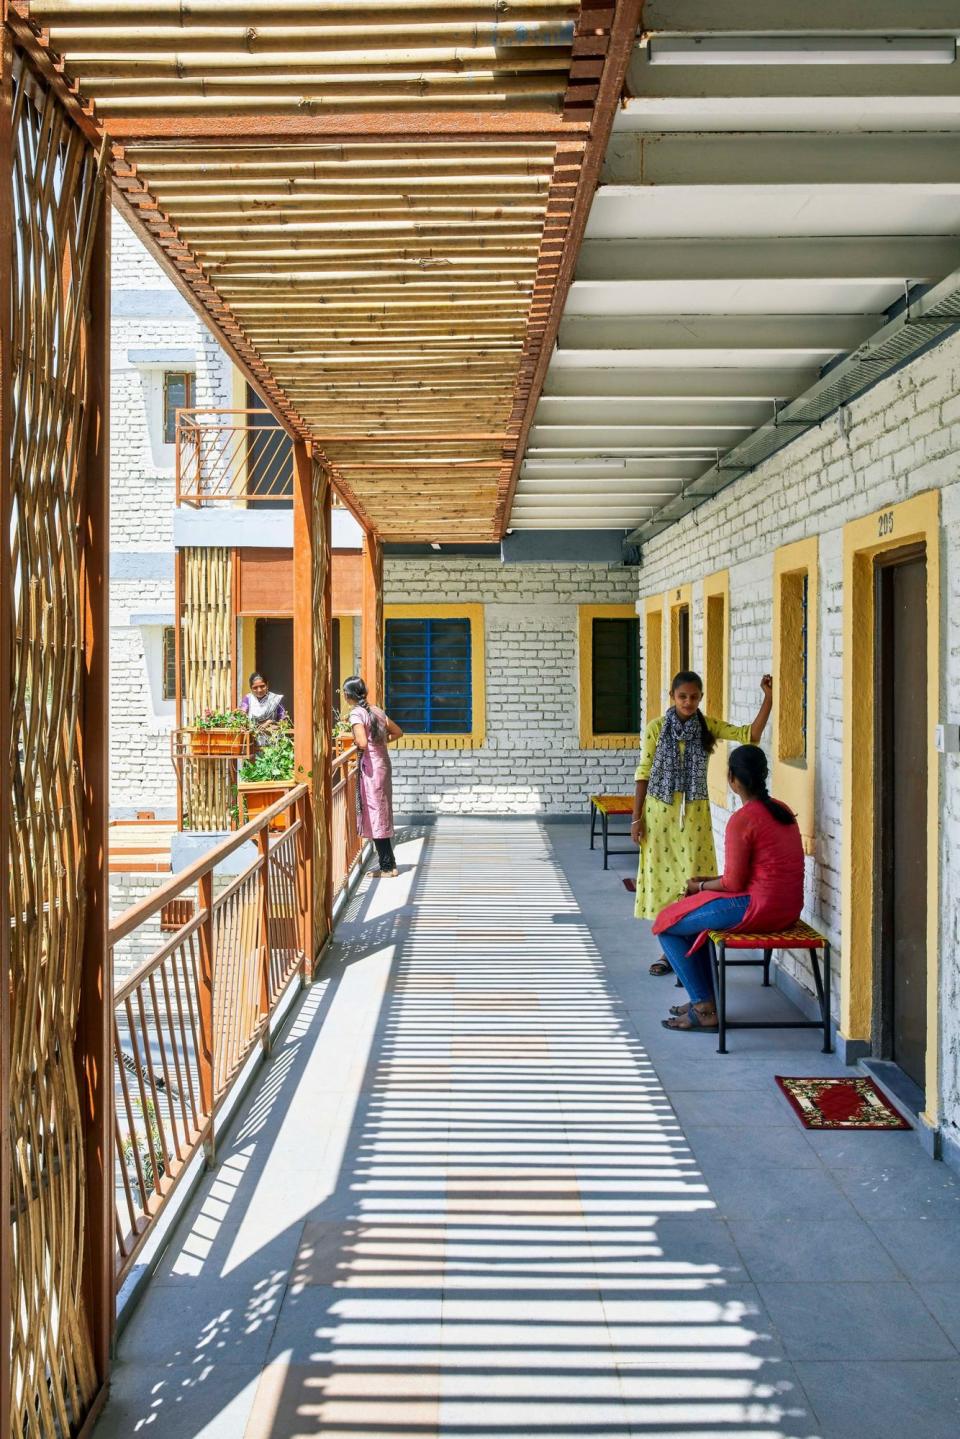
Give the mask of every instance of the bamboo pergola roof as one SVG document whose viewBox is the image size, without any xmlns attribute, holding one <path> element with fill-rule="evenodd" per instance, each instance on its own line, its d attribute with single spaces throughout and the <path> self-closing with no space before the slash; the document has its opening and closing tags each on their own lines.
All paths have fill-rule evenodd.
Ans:
<svg viewBox="0 0 960 1439">
<path fill-rule="evenodd" d="M 583 5 L 560 0 L 346 0 L 318 5 L 310 0 L 154 0 L 34 0 L 11 7 L 34 46 L 71 91 L 89 129 L 111 141 L 117 201 L 280 418 L 327 457 L 337 488 L 384 540 L 491 540 L 502 532 L 523 447 L 637 26 L 640 2 Z"/>
</svg>

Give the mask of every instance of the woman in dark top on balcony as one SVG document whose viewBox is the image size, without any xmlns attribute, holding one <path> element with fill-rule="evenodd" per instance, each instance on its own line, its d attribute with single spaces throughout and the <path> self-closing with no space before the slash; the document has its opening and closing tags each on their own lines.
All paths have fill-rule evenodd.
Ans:
<svg viewBox="0 0 960 1439">
<path fill-rule="evenodd" d="M 728 762 L 730 786 L 743 805 L 730 819 L 726 828 L 724 875 L 715 877 L 691 877 L 685 896 L 660 912 L 653 927 L 668 958 L 687 991 L 691 1003 L 673 1008 L 663 1027 L 683 1031 L 716 1029 L 718 1023 L 707 939 L 709 930 L 730 930 L 776 932 L 795 924 L 803 909 L 804 861 L 802 842 L 794 813 L 767 793 L 767 761 L 762 749 L 744 744 L 732 750 Z"/>
</svg>

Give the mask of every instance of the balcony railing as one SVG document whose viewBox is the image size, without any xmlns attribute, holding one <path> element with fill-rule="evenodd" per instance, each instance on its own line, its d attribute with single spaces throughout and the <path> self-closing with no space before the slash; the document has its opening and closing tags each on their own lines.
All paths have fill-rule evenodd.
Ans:
<svg viewBox="0 0 960 1439">
<path fill-rule="evenodd" d="M 267 410 L 178 409 L 176 429 L 176 479 L 177 503 L 199 507 L 222 503 L 264 504 L 291 503 L 293 492 L 293 454 L 291 437 Z"/>
<path fill-rule="evenodd" d="M 338 896 L 347 883 L 354 867 L 359 859 L 364 844 L 358 834 L 357 813 L 357 750 L 350 748 L 333 762 L 331 822 L 332 874 L 334 899 Z"/>
<path fill-rule="evenodd" d="M 309 845 L 304 806 L 307 789 L 303 784 L 118 919 L 108 931 L 111 953 L 139 928 L 182 901 L 182 922 L 152 957 L 137 968 L 114 994 L 114 1055 L 116 1206 L 116 1280 L 122 1283 L 192 1160 L 204 1146 L 212 1154 L 216 1117 L 254 1048 L 267 1040 L 271 1017 L 289 984 L 308 962 L 303 943 L 307 911 L 306 868 Z M 216 876 L 216 868 L 250 840 L 257 844 L 257 857 L 239 876 Z M 285 813 L 288 827 L 272 835 L 271 822 Z"/>
</svg>

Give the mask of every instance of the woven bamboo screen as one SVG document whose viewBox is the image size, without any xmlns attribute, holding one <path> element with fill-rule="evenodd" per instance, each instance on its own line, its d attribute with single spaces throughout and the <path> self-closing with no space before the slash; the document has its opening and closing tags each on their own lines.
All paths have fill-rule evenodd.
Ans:
<svg viewBox="0 0 960 1439">
<path fill-rule="evenodd" d="M 232 551 L 219 547 L 182 549 L 181 554 L 181 641 L 183 661 L 183 721 L 189 725 L 207 710 L 223 710 L 233 706 L 232 643 L 233 608 L 232 595 Z M 185 757 L 182 767 L 182 796 L 184 828 L 211 831 L 223 830 L 234 803 L 235 769 L 228 763 Z"/>
<path fill-rule="evenodd" d="M 318 779 L 328 773 L 331 762 L 332 734 L 332 689 L 330 631 L 327 623 L 330 564 L 330 532 L 328 520 L 330 487 L 328 475 L 321 463 L 314 461 L 312 469 L 312 593 L 311 597 L 313 657 L 312 734 L 312 763 L 314 806 L 312 873 L 313 892 L 314 946 L 316 952 L 325 939 L 326 889 L 331 840 L 329 816 L 319 812 L 325 790 Z"/>
<path fill-rule="evenodd" d="M 9 535 L 12 553 L 6 602 L 11 650 L 12 738 L 8 762 L 12 788 L 9 873 L 11 1013 L 9 1103 L 12 1158 L 11 1294 L 2 1300 L 12 1304 L 11 1413 L 0 1424 L 18 1439 L 41 1439 L 77 1432 L 97 1386 L 89 1320 L 82 1297 L 86 1202 L 83 1124 L 74 1063 L 85 917 L 85 856 L 83 833 L 83 762 L 79 742 L 83 697 L 82 566 L 85 422 L 89 344 L 86 299 L 104 180 L 99 160 L 51 95 L 17 59 L 14 66 L 13 195 L 15 230 L 12 265 L 12 330 Z"/>
<path fill-rule="evenodd" d="M 492 540 L 531 390 L 615 7 L 568 0 L 361 0 L 328 5 L 303 0 L 168 0 L 146 7 L 134 0 L 33 0 L 30 13 L 105 126 L 123 147 L 115 178 L 126 199 L 257 373 L 259 389 L 282 409 L 296 434 L 322 445 L 340 480 L 385 539 Z"/>
</svg>

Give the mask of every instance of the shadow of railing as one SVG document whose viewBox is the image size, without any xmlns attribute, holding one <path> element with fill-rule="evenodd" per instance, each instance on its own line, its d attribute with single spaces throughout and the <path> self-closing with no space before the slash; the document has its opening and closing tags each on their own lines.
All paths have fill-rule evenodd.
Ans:
<svg viewBox="0 0 960 1439">
<path fill-rule="evenodd" d="M 805 1403 L 680 1129 L 539 825 L 512 825 L 505 836 L 489 824 L 460 821 L 430 833 L 407 892 L 368 882 L 351 904 L 331 960 L 305 1000 L 224 1157 L 189 1235 L 160 1285 L 192 1322 L 153 1414 L 186 1402 L 195 1435 L 234 1404 L 249 1409 L 251 1374 L 261 1367 L 251 1427 L 273 1435 L 465 1436 L 730 1435 L 740 1439 L 812 1439 Z M 291 1163 L 290 1134 L 301 1133 L 307 1155 L 311 1118 L 319 1125 L 335 1094 L 339 1104 L 315 1184 Z M 375 1014 L 364 1009 L 355 966 L 382 968 L 382 999 Z M 350 1049 L 336 1024 L 353 1015 L 366 1055 Z M 250 1220 L 274 1206 L 274 1224 Z"/>
</svg>

